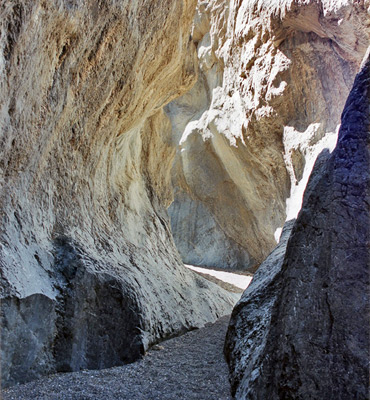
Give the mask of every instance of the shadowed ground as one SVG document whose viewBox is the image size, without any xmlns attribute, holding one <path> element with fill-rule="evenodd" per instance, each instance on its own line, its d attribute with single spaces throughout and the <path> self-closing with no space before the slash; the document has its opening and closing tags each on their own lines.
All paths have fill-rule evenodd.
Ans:
<svg viewBox="0 0 370 400">
<path fill-rule="evenodd" d="M 73 373 L 59 374 L 22 385 L 15 386 L 3 392 L 3 400 L 15 399 L 72 400 L 92 399 L 96 400 L 117 399 L 148 400 L 172 400 L 176 399 L 197 400 L 230 400 L 230 387 L 228 379 L 228 369 L 222 354 L 223 344 L 228 323 L 230 316 L 224 316 L 214 324 L 209 324 L 204 328 L 196 330 L 154 346 L 142 360 L 125 366 L 96 371 L 84 371 Z"/>
</svg>

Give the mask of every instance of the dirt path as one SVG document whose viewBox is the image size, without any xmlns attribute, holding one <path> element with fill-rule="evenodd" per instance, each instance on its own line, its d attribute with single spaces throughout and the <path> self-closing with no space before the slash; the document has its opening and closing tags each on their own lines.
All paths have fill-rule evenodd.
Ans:
<svg viewBox="0 0 370 400">
<path fill-rule="evenodd" d="M 3 392 L 3 399 L 26 400 L 35 399 L 54 400 L 85 400 L 89 399 L 100 400 L 122 399 L 143 400 L 226 400 L 231 399 L 229 394 L 228 369 L 223 357 L 223 345 L 229 317 L 223 317 L 214 324 L 209 324 L 205 328 L 190 332 L 180 337 L 169 340 L 156 346 L 157 350 L 153 349 L 142 360 L 126 366 L 97 371 L 85 371 L 73 373 L 59 374 L 22 385 L 15 386 Z"/>
</svg>

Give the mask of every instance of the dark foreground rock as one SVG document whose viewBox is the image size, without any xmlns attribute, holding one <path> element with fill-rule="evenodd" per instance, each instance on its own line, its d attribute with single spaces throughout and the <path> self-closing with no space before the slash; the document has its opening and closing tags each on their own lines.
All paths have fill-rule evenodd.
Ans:
<svg viewBox="0 0 370 400">
<path fill-rule="evenodd" d="M 209 324 L 204 328 L 190 332 L 180 337 L 165 342 L 160 346 L 156 346 L 141 360 L 129 365 L 98 371 L 83 371 L 75 373 L 60 374 L 22 385 L 16 386 L 3 392 L 3 400 L 15 399 L 20 400 L 32 399 L 55 400 L 89 399 L 100 400 L 112 399 L 153 400 L 231 400 L 227 366 L 223 358 L 222 347 L 229 317 L 223 317 L 214 324 Z"/>
<path fill-rule="evenodd" d="M 294 226 L 287 247 L 281 270 L 277 274 L 272 288 L 268 286 L 261 292 L 265 277 L 258 275 L 233 312 L 225 346 L 225 350 L 230 366 L 232 389 L 236 399 L 367 399 L 369 386 L 369 249 L 369 152 L 370 112 L 370 59 L 368 58 L 357 77 L 344 109 L 337 147 L 324 165 L 317 164 L 306 191 L 302 209 Z"/>
<path fill-rule="evenodd" d="M 261 362 L 261 357 L 264 353 L 268 336 L 271 326 L 271 314 L 278 298 L 278 293 L 276 288 L 278 284 L 287 244 L 295 219 L 287 222 L 286 222 L 278 245 L 261 265 L 255 274 L 251 283 L 244 293 L 242 297 L 234 308 L 227 333 L 225 352 L 226 358 L 232 372 L 231 377 L 231 381 L 233 392 L 240 383 L 248 382 L 242 376 L 256 376 L 258 373 L 258 368 Z M 241 355 L 243 362 L 236 355 Z"/>
</svg>

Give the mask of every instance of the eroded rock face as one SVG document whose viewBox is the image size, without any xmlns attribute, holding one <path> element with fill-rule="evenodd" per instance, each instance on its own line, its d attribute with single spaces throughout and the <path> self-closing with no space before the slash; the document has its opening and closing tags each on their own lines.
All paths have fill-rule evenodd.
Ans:
<svg viewBox="0 0 370 400">
<path fill-rule="evenodd" d="M 294 218 L 301 204 L 294 200 L 303 191 L 316 156 L 321 149 L 335 143 L 337 126 L 340 121 L 340 114 L 370 39 L 369 15 L 369 2 L 335 1 L 237 1 L 213 0 L 199 2 L 192 32 L 193 39 L 196 44 L 199 63 L 199 77 L 196 85 L 185 95 L 169 104 L 166 110 L 172 122 L 174 138 L 180 146 L 176 155 L 173 173 L 175 201 L 169 210 L 174 238 L 184 260 L 188 263 L 254 270 L 275 246 L 274 232 L 282 226 L 286 218 Z M 293 198 L 286 209 L 286 199 L 292 194 Z"/>
<path fill-rule="evenodd" d="M 136 359 L 151 344 L 163 338 L 203 324 L 229 312 L 234 298 L 215 285 L 184 269 L 171 238 L 166 209 L 171 200 L 170 167 L 175 152 L 171 144 L 171 125 L 161 109 L 165 104 L 189 89 L 196 79 L 196 61 L 193 43 L 188 38 L 196 4 L 194 0 L 128 1 L 16 1 L 0 3 L 0 117 L 1 139 L 0 175 L 1 245 L 0 249 L 2 316 L 2 383 L 6 385 L 31 379 L 50 372 L 107 367 Z"/>
<path fill-rule="evenodd" d="M 231 369 L 231 381 L 236 399 L 351 399 L 367 399 L 369 390 L 369 371 L 368 367 L 369 351 L 369 257 L 370 151 L 370 60 L 369 56 L 357 77 L 344 109 L 337 147 L 327 161 L 322 166 L 322 159 L 316 165 L 304 197 L 303 207 L 293 228 L 282 264 L 277 258 L 272 268 L 277 272 L 270 286 L 265 285 L 267 275 L 257 275 L 234 311 L 226 341 L 225 350 Z M 259 287 L 266 287 L 260 294 Z"/>
<path fill-rule="evenodd" d="M 276 286 L 284 259 L 287 244 L 295 219 L 285 223 L 279 243 L 262 264 L 254 275 L 251 283 L 245 291 L 233 310 L 232 316 L 230 320 L 226 341 L 225 354 L 231 372 L 231 383 L 233 395 L 240 384 L 244 386 L 244 381 L 252 380 L 254 376 L 258 374 L 258 368 L 265 351 L 266 344 L 271 325 L 271 314 L 277 300 L 277 291 Z M 243 392 L 240 388 L 238 392 Z M 250 377 L 246 380 L 244 377 Z M 243 390 L 247 390 L 243 386 Z"/>
</svg>

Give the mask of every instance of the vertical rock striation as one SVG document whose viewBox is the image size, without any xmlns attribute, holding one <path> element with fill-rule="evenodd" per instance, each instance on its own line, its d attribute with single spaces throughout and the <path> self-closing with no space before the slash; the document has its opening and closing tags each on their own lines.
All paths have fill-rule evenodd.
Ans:
<svg viewBox="0 0 370 400">
<path fill-rule="evenodd" d="M 179 145 L 172 173 L 175 190 L 175 200 L 169 210 L 174 238 L 184 260 L 188 263 L 254 270 L 275 246 L 274 232 L 285 223 L 286 216 L 293 219 L 300 206 L 299 196 L 303 191 L 316 155 L 331 142 L 335 142 L 341 111 L 369 42 L 370 36 L 369 2 L 337 1 L 294 1 L 290 0 L 268 1 L 253 0 L 237 1 L 212 0 L 199 1 L 192 34 L 197 50 L 199 65 L 199 77 L 195 86 L 187 93 L 167 106 L 166 111 L 171 120 L 175 139 Z M 291 199 L 286 210 L 286 199 L 292 195 Z"/>
<path fill-rule="evenodd" d="M 370 49 L 361 71 L 357 76 L 352 90 L 344 108 L 337 147 L 326 162 L 317 163 L 305 194 L 302 209 L 294 226 L 286 250 L 283 263 L 276 262 L 274 267 L 277 272 L 272 286 L 260 298 L 258 289 L 264 282 L 265 277 L 257 276 L 233 312 L 225 347 L 225 351 L 231 367 L 231 379 L 234 393 L 238 399 L 367 399 L 369 391 L 369 277 L 370 131 Z M 263 326 L 260 316 L 267 310 L 270 319 Z"/>
<path fill-rule="evenodd" d="M 196 4 L 195 0 L 128 1 L 69 0 L 35 1 L 16 0 L 0 2 L 0 214 L 0 294 L 2 306 L 2 383 L 7 385 L 32 379 L 51 372 L 106 367 L 130 361 L 140 356 L 151 343 L 213 320 L 230 311 L 234 298 L 216 286 L 184 269 L 171 238 L 166 208 L 171 201 L 170 168 L 174 154 L 171 142 L 171 125 L 161 109 L 165 104 L 191 88 L 197 78 L 194 46 L 188 35 Z"/>
</svg>

